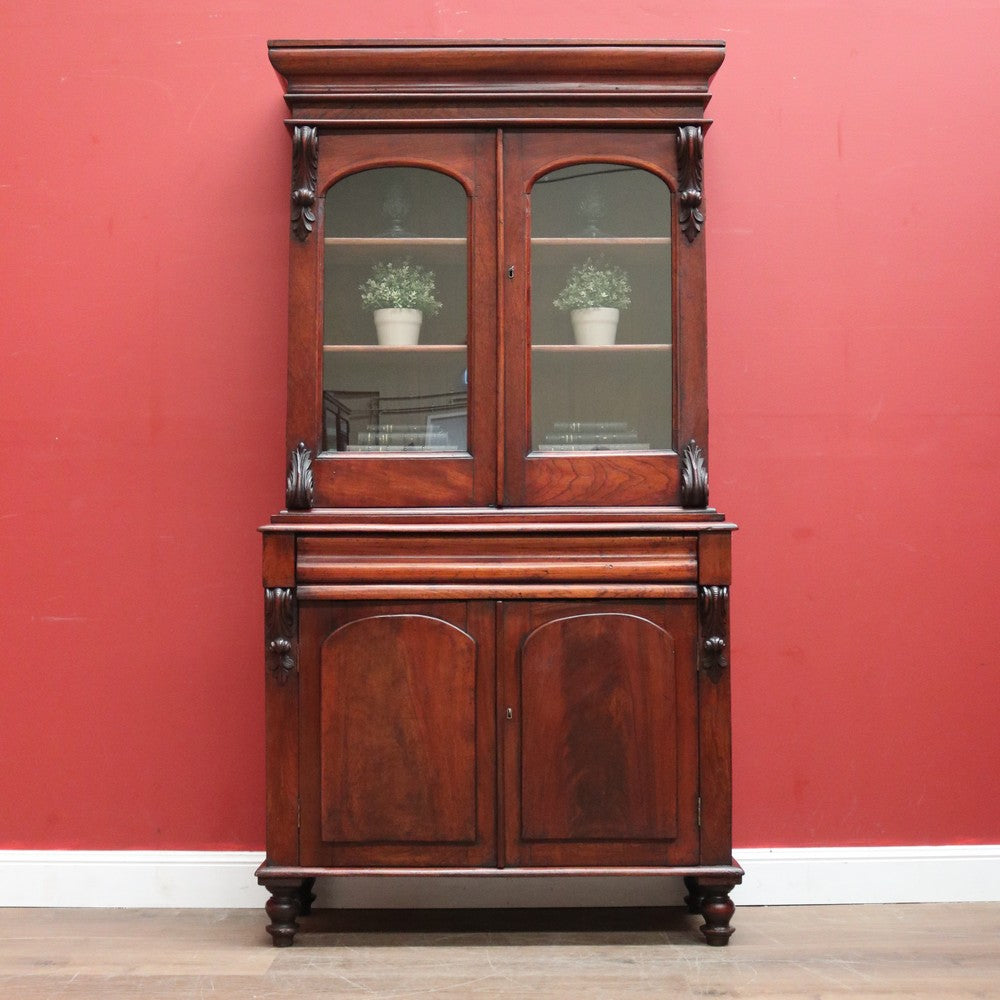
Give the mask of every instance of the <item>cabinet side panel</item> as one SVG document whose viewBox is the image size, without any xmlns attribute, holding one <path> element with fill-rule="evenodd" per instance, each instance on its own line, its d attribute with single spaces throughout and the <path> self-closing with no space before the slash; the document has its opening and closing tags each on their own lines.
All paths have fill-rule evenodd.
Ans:
<svg viewBox="0 0 1000 1000">
<path fill-rule="evenodd" d="M 267 586 L 264 593 L 265 617 L 265 650 L 266 814 L 266 842 L 268 862 L 273 865 L 293 865 L 298 862 L 299 852 L 297 817 L 299 794 L 299 744 L 298 740 L 299 672 L 297 668 L 298 634 L 297 608 L 293 589 L 280 586 Z M 265 547 L 265 583 L 282 582 L 270 564 Z"/>
<path fill-rule="evenodd" d="M 714 681 L 704 670 L 699 670 L 700 734 L 700 781 L 703 822 L 701 830 L 701 864 L 729 864 L 732 859 L 732 790 L 730 680 L 728 667 L 719 679 Z"/>
<path fill-rule="evenodd" d="M 476 839 L 476 643 L 470 635 L 441 620 L 418 615 L 373 617 L 350 623 L 333 633 L 324 643 L 321 656 L 322 836 L 327 843 L 473 843 Z"/>
<path fill-rule="evenodd" d="M 732 859 L 732 792 L 731 769 L 730 700 L 728 676 L 716 684 L 703 675 L 700 682 L 701 718 L 701 747 L 702 751 L 701 778 L 703 825 L 701 831 L 701 864 L 730 864 Z"/>
</svg>

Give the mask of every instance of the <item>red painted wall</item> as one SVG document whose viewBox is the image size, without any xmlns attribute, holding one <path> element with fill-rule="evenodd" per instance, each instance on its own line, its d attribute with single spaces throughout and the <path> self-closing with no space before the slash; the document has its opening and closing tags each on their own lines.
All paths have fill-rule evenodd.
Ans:
<svg viewBox="0 0 1000 1000">
<path fill-rule="evenodd" d="M 0 704 L 0 848 L 259 848 L 263 841 L 261 604 L 257 526 L 282 503 L 288 150 L 279 86 L 265 58 L 266 37 L 721 37 L 730 51 L 716 82 L 707 154 L 713 502 L 740 522 L 732 609 L 737 844 L 744 846 L 1000 842 L 996 608 L 1000 539 L 996 518 L 1000 479 L 1000 266 L 1000 92 L 994 75 L 1000 8 L 971 0 L 915 0 L 911 3 L 739 2 L 615 4 L 570 0 L 371 0 L 366 4 L 219 2 L 64 4 L 5 4 L 0 19 L 5 45 L 0 173 L 0 317 L 0 618 L 4 691 Z"/>
</svg>

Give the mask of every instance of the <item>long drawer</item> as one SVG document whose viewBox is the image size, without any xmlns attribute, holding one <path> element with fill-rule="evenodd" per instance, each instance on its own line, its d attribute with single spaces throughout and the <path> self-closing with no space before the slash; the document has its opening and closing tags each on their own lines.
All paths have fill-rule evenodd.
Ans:
<svg viewBox="0 0 1000 1000">
<path fill-rule="evenodd" d="M 299 536 L 296 548 L 296 580 L 298 584 L 509 583 L 667 583 L 694 582 L 697 578 L 697 537 L 692 534 L 634 535 L 576 535 L 560 534 L 532 535 L 513 531 L 478 535 L 444 536 L 440 534 Z"/>
</svg>

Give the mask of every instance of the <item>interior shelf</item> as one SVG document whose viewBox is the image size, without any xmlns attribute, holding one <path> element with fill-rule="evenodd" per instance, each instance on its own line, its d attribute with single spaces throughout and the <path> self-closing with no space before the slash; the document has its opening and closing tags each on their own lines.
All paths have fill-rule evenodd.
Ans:
<svg viewBox="0 0 1000 1000">
<path fill-rule="evenodd" d="M 671 241 L 669 237 L 531 237 L 532 246 L 571 247 L 669 246 Z"/>
<path fill-rule="evenodd" d="M 641 353 L 660 352 L 670 352 L 673 346 L 669 344 L 623 344 L 601 345 L 553 344 L 532 344 L 532 351 L 546 353 L 552 352 L 581 353 L 600 353 L 623 352 Z"/>
<path fill-rule="evenodd" d="M 325 237 L 324 244 L 328 246 L 378 248 L 387 247 L 437 247 L 466 245 L 467 240 L 463 237 Z"/>
<path fill-rule="evenodd" d="M 445 353 L 464 353 L 467 349 L 465 344 L 424 344 L 397 346 L 374 344 L 346 344 L 328 345 L 324 344 L 323 348 L 324 352 L 337 353 Z"/>
</svg>

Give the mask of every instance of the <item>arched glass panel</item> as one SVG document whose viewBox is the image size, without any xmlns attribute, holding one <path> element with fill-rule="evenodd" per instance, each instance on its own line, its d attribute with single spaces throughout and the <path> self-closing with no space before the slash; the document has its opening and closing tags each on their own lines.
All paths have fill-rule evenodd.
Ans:
<svg viewBox="0 0 1000 1000">
<path fill-rule="evenodd" d="M 531 450 L 542 453 L 669 450 L 673 447 L 672 402 L 671 192 L 664 182 L 649 171 L 621 164 L 592 162 L 548 172 L 535 183 L 531 196 Z"/>
<path fill-rule="evenodd" d="M 423 168 L 385 167 L 350 175 L 330 187 L 325 200 L 323 381 L 325 452 L 466 453 L 468 440 L 467 279 L 468 196 L 460 183 L 441 173 Z"/>
</svg>

